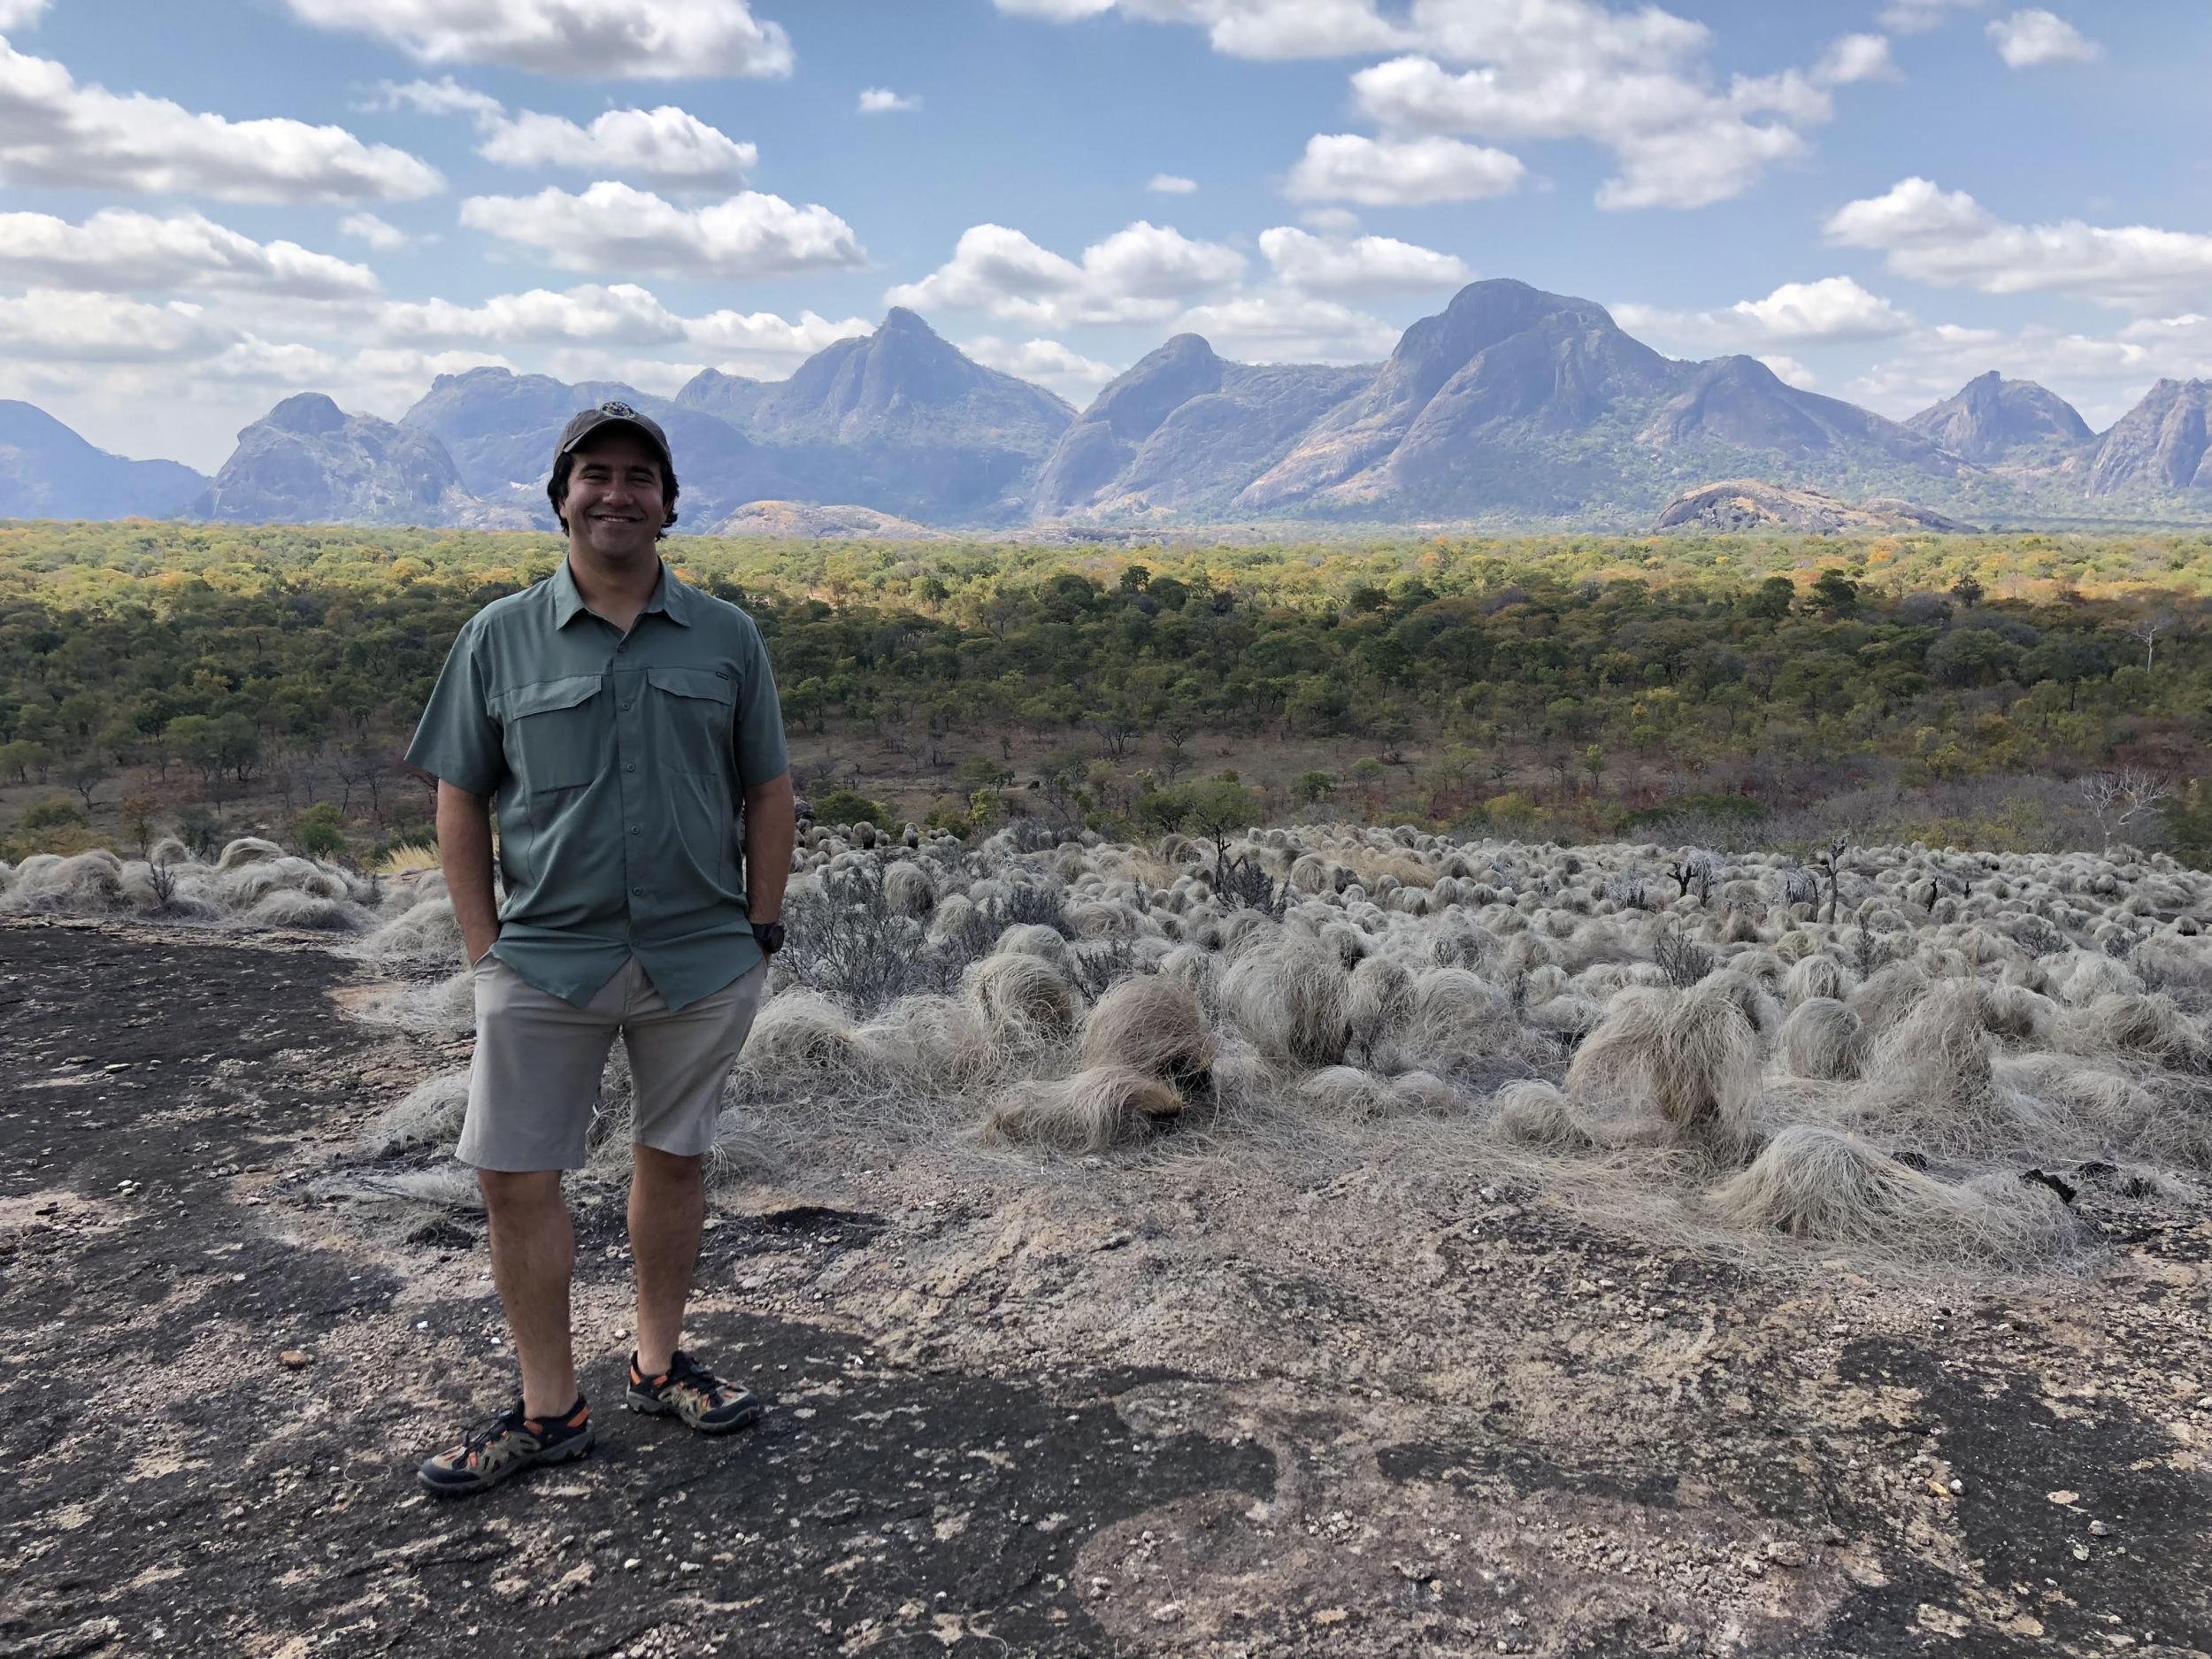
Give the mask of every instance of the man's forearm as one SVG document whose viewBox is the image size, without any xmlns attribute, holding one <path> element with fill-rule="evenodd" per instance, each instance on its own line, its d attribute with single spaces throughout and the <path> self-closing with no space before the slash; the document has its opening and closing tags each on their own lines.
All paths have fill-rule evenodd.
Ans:
<svg viewBox="0 0 2212 1659">
<path fill-rule="evenodd" d="M 795 842 L 795 796 L 788 773 L 745 793 L 744 849 L 749 919 L 764 924 L 780 920 Z"/>
<path fill-rule="evenodd" d="M 436 818 L 441 863 L 457 919 L 463 933 L 467 960 L 473 964 L 496 941 L 499 927 L 494 895 L 494 876 L 488 801 L 442 781 L 438 787 Z"/>
</svg>

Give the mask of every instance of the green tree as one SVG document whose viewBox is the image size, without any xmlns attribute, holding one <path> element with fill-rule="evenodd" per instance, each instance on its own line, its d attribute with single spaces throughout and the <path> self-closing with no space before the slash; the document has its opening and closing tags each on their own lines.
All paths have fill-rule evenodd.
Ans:
<svg viewBox="0 0 2212 1659">
<path fill-rule="evenodd" d="M 295 820 L 294 840 L 302 853 L 309 857 L 332 859 L 343 856 L 347 847 L 343 819 L 335 803 L 324 802 L 307 808 Z"/>
</svg>

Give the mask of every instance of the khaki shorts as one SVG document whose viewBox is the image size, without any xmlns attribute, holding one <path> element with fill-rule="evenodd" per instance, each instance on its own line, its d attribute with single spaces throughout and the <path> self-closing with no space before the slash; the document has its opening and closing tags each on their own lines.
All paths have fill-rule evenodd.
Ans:
<svg viewBox="0 0 2212 1659">
<path fill-rule="evenodd" d="M 615 1035 L 622 1035 L 630 1064 L 634 1099 L 630 1140 L 677 1156 L 702 1156 L 713 1145 L 724 1086 L 752 1026 L 765 989 L 765 961 L 719 991 L 672 1013 L 634 955 L 585 1009 L 538 989 L 497 956 L 487 956 L 473 968 L 477 1034 L 467 1110 L 456 1156 L 476 1168 L 508 1171 L 580 1169 L 585 1164 L 590 1122 L 601 1107 L 601 1078 Z"/>
</svg>

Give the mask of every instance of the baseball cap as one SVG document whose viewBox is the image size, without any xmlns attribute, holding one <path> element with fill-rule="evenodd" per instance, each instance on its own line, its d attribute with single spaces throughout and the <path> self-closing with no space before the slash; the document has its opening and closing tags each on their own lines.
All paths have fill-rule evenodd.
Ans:
<svg viewBox="0 0 2212 1659">
<path fill-rule="evenodd" d="M 624 403 L 611 400 L 593 409 L 578 412 L 567 422 L 559 437 L 555 458 L 572 452 L 591 434 L 609 425 L 624 425 L 634 428 L 658 450 L 665 470 L 673 472 L 672 457 L 665 433 L 657 422 Z"/>
</svg>

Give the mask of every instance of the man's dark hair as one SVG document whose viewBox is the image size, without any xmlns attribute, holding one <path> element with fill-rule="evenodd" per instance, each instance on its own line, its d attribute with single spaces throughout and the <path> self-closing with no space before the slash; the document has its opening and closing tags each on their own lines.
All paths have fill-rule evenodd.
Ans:
<svg viewBox="0 0 2212 1659">
<path fill-rule="evenodd" d="M 573 451 L 559 455 L 555 461 L 546 487 L 549 500 L 564 533 L 569 529 L 564 509 L 577 457 Z M 678 521 L 679 515 L 675 506 L 680 488 L 672 465 L 663 461 L 659 465 L 666 517 L 657 536 L 664 538 L 669 528 Z"/>
</svg>

